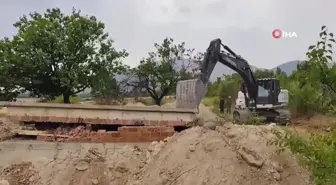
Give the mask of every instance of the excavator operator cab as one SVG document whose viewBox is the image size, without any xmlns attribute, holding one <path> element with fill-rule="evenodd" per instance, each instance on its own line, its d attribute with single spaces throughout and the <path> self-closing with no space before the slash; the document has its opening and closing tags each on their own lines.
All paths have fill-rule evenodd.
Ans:
<svg viewBox="0 0 336 185">
<path fill-rule="evenodd" d="M 278 100 L 278 96 L 280 92 L 280 86 L 279 79 L 273 78 L 264 78 L 262 79 L 258 79 L 257 81 L 258 87 L 258 91 L 257 104 L 264 104 L 262 105 L 269 104 L 276 105 L 279 103 Z"/>
</svg>

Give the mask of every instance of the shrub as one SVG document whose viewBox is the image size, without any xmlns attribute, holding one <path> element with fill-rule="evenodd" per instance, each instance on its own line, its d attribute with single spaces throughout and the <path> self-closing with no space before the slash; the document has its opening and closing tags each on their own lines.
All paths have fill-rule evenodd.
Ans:
<svg viewBox="0 0 336 185">
<path fill-rule="evenodd" d="M 336 131 L 329 135 L 312 134 L 308 139 L 305 139 L 296 135 L 291 134 L 274 129 L 272 132 L 275 136 L 274 138 L 268 141 L 268 145 L 274 145 L 278 147 L 278 153 L 283 152 L 287 147 L 292 152 L 297 155 L 299 159 L 303 162 L 303 165 L 309 168 L 312 172 L 313 177 L 316 185 L 332 185 L 336 184 Z"/>
<path fill-rule="evenodd" d="M 212 107 L 218 107 L 219 101 L 219 97 L 217 96 L 213 96 L 215 97 L 205 97 L 202 101 L 202 102 L 205 106 Z"/>
</svg>

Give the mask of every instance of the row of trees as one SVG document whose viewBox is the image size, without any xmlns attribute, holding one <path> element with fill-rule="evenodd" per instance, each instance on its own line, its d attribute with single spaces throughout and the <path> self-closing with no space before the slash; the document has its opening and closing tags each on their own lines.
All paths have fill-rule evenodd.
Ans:
<svg viewBox="0 0 336 185">
<path fill-rule="evenodd" d="M 256 70 L 254 75 L 258 78 L 274 77 L 280 79 L 281 87 L 289 90 L 290 100 L 289 107 L 294 115 L 300 116 L 303 115 L 312 115 L 315 113 L 321 113 L 336 114 L 336 65 L 334 64 L 332 47 L 335 42 L 333 33 L 328 32 L 327 27 L 323 26 L 321 29 L 320 38 L 316 44 L 309 47 L 307 54 L 307 60 L 299 63 L 296 70 L 290 75 L 288 75 L 279 69 L 274 71 L 264 70 Z M 240 77 L 236 74 L 231 75 L 227 75 L 213 83 L 209 87 L 208 96 L 220 96 L 225 97 L 229 96 L 236 97 L 240 87 L 239 85 Z"/>
<path fill-rule="evenodd" d="M 128 55 L 127 50 L 117 50 L 114 46 L 114 42 L 104 30 L 105 25 L 93 16 L 83 16 L 80 11 L 74 9 L 70 15 L 63 14 L 59 8 L 49 9 L 43 14 L 34 12 L 20 18 L 13 26 L 19 31 L 11 38 L 5 38 L 0 41 L 0 99 L 9 101 L 15 99 L 19 93 L 29 91 L 32 96 L 52 99 L 59 95 L 63 96 L 64 103 L 70 103 L 70 97 L 91 87 L 93 95 L 109 99 L 121 98 L 124 92 L 147 92 L 155 101 L 159 105 L 164 96 L 168 95 L 174 89 L 178 80 L 189 78 L 192 74 L 193 63 L 194 49 L 186 49 L 185 43 L 174 44 L 173 39 L 167 38 L 160 44 L 155 44 L 155 52 L 150 52 L 148 57 L 143 59 L 138 67 L 131 69 L 122 62 Z M 117 83 L 116 77 L 120 78 Z"/>
</svg>

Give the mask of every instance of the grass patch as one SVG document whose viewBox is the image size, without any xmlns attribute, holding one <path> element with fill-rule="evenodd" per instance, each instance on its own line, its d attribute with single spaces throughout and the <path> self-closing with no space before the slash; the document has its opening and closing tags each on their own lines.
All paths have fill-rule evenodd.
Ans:
<svg viewBox="0 0 336 185">
<path fill-rule="evenodd" d="M 173 96 L 168 96 L 164 97 L 162 104 L 162 105 L 174 102 L 175 101 L 175 97 Z"/>
<path fill-rule="evenodd" d="M 258 117 L 257 115 L 253 115 L 248 119 L 239 121 L 238 124 L 247 125 L 265 125 L 265 122 L 263 117 Z"/>
<path fill-rule="evenodd" d="M 155 105 L 155 103 L 153 99 L 151 98 L 134 98 L 134 101 L 137 103 L 141 103 L 147 106 Z"/>
<path fill-rule="evenodd" d="M 215 96 L 213 97 L 205 97 L 202 101 L 203 104 L 208 107 L 218 107 L 220 98 L 218 97 L 220 96 Z"/>
<path fill-rule="evenodd" d="M 149 106 L 156 105 L 154 100 L 150 97 L 137 97 L 139 98 L 134 98 L 133 101 L 133 103 L 137 103 L 138 102 L 143 104 L 147 106 Z M 166 98 L 165 96 L 161 102 L 161 105 L 168 104 L 166 103 L 171 103 L 175 101 L 175 98 L 172 96 L 166 96 Z"/>
<path fill-rule="evenodd" d="M 222 118 L 226 118 L 230 116 L 231 115 L 225 112 L 223 113 L 220 112 L 219 108 L 213 106 L 211 109 L 211 111 L 217 115 L 217 116 Z"/>
<path fill-rule="evenodd" d="M 108 99 L 104 99 L 98 98 L 94 100 L 95 104 L 98 105 L 126 105 L 127 103 L 127 101 L 125 100 L 119 99 L 121 100 Z"/>
<path fill-rule="evenodd" d="M 73 104 L 78 104 L 83 101 L 82 98 L 81 98 L 77 96 L 71 96 L 70 99 L 70 103 Z M 63 98 L 63 96 L 60 96 L 56 97 L 53 101 L 52 99 L 51 103 L 64 103 Z"/>
</svg>

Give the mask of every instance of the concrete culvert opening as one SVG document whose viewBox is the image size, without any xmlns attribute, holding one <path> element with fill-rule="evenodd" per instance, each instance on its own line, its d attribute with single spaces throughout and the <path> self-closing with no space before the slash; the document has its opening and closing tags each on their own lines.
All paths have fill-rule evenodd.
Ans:
<svg viewBox="0 0 336 185">
<path fill-rule="evenodd" d="M 36 130 L 44 131 L 51 130 L 55 130 L 61 128 L 65 128 L 72 129 L 81 126 L 85 128 L 88 128 L 88 125 L 83 123 L 77 124 L 79 123 L 70 123 L 52 122 L 45 123 L 37 122 L 33 122 L 31 123 L 25 123 L 24 126 L 31 127 L 33 126 Z"/>
<path fill-rule="evenodd" d="M 187 129 L 191 127 L 185 126 L 175 126 L 174 129 L 175 132 L 182 132 L 182 131 Z"/>
<path fill-rule="evenodd" d="M 92 125 L 91 126 L 91 130 L 94 131 L 102 130 L 109 131 L 113 131 L 117 132 L 119 127 L 123 126 L 121 125 L 110 125 L 98 124 L 94 124 Z"/>
</svg>

